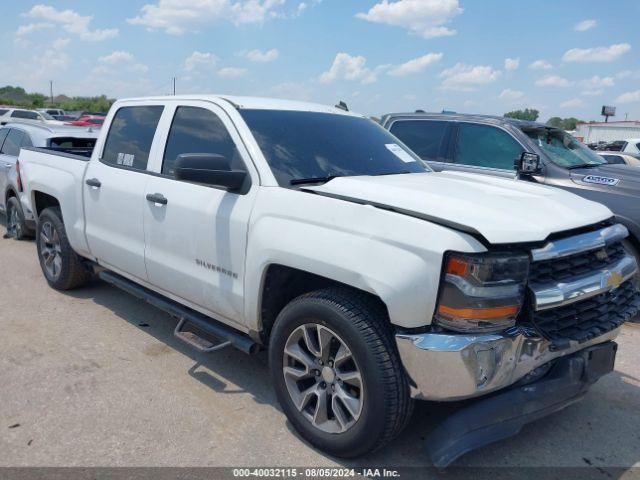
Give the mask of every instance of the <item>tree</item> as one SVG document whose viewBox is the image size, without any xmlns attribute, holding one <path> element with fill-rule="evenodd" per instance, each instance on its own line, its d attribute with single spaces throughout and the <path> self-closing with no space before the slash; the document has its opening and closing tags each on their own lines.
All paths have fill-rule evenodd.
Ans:
<svg viewBox="0 0 640 480">
<path fill-rule="evenodd" d="M 536 121 L 539 116 L 539 110 L 527 108 L 523 110 L 517 110 L 509 112 L 504 114 L 504 117 L 517 119 L 531 121 Z"/>
<path fill-rule="evenodd" d="M 0 88 L 0 105 L 5 105 L 26 108 L 43 108 L 45 104 L 49 107 L 57 108 L 59 107 L 71 111 L 107 112 L 115 100 L 108 98 L 104 95 L 93 97 L 74 97 L 66 100 L 61 103 L 51 103 L 48 96 L 38 93 L 28 93 L 21 87 L 6 86 Z"/>
<path fill-rule="evenodd" d="M 570 131 L 576 129 L 577 123 L 581 121 L 574 117 L 565 118 L 565 119 L 558 117 L 552 117 L 547 121 L 547 125 L 554 127 L 559 128 Z"/>
</svg>

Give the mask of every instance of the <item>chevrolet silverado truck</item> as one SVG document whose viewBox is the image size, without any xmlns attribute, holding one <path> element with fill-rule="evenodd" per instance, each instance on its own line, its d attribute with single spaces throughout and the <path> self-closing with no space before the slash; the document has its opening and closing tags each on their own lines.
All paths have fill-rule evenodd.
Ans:
<svg viewBox="0 0 640 480">
<path fill-rule="evenodd" d="M 468 451 L 517 433 L 524 424 L 559 410 L 580 399 L 597 379 L 614 369 L 617 336 L 623 323 L 640 309 L 637 263 L 622 244 L 628 233 L 607 208 L 556 188 L 456 172 L 433 172 L 391 134 L 367 118 L 340 108 L 291 101 L 225 96 L 177 96 L 116 101 L 109 114 L 90 158 L 32 148 L 20 152 L 21 183 L 37 217 L 37 252 L 45 279 L 55 290 L 78 288 L 95 276 L 170 313 L 176 319 L 175 336 L 204 353 L 231 346 L 250 354 L 266 347 L 273 384 L 284 413 L 302 437 L 321 450 L 340 457 L 356 457 L 384 446 L 409 423 L 414 399 L 447 402 L 472 399 L 428 435 L 425 445 L 435 465 L 443 467 Z"/>
<path fill-rule="evenodd" d="M 383 115 L 380 123 L 413 150 L 436 171 L 451 170 L 503 177 L 558 187 L 607 206 L 616 215 L 616 220 L 628 228 L 630 235 L 626 245 L 640 262 L 640 169 L 622 165 L 611 165 L 603 158 L 563 130 L 540 123 L 501 117 L 467 114 L 437 114 L 418 112 Z M 517 169 L 522 154 L 528 157 L 527 169 Z"/>
</svg>

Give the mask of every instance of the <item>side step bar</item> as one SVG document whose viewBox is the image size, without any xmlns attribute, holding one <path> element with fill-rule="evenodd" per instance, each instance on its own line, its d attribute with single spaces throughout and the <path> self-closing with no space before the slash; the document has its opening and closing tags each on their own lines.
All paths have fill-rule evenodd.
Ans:
<svg viewBox="0 0 640 480">
<path fill-rule="evenodd" d="M 228 346 L 232 346 L 248 354 L 255 354 L 259 349 L 259 345 L 248 336 L 222 323 L 193 310 L 131 281 L 115 273 L 104 270 L 97 273 L 100 279 L 166 312 L 179 321 L 174 333 L 175 336 L 201 352 L 213 352 Z M 184 331 L 187 324 L 194 326 L 198 330 L 221 341 L 219 344 L 214 344 L 192 332 Z"/>
</svg>

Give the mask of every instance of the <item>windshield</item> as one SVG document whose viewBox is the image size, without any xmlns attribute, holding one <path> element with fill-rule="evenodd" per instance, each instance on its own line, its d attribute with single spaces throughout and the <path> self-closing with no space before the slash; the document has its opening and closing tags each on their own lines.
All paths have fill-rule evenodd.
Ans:
<svg viewBox="0 0 640 480">
<path fill-rule="evenodd" d="M 279 184 L 286 187 L 309 180 L 326 181 L 329 177 L 413 173 L 429 171 L 416 155 L 405 147 L 393 136 L 371 120 L 355 116 L 315 112 L 268 110 L 239 110 L 259 145 Z"/>
<path fill-rule="evenodd" d="M 605 160 L 573 137 L 562 130 L 545 128 L 536 128 L 534 129 L 523 129 L 524 133 L 532 139 L 547 155 L 554 163 L 562 167 L 571 168 L 593 165 L 601 165 L 607 163 Z"/>
<path fill-rule="evenodd" d="M 40 113 L 45 120 L 56 120 L 53 117 L 46 112 L 40 112 Z"/>
</svg>

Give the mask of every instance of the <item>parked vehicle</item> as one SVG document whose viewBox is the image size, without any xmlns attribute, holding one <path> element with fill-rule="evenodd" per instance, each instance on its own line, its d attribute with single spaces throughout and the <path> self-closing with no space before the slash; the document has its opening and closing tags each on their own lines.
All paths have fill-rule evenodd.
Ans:
<svg viewBox="0 0 640 480">
<path fill-rule="evenodd" d="M 640 139 L 629 139 L 622 141 L 621 147 L 619 151 L 625 153 L 633 154 L 636 155 L 640 154 Z"/>
<path fill-rule="evenodd" d="M 523 180 L 562 188 L 591 200 L 604 204 L 614 212 L 618 221 L 626 226 L 631 233 L 629 246 L 640 259 L 640 169 L 619 165 L 608 165 L 607 161 L 562 130 L 538 123 L 499 117 L 476 115 L 411 114 L 386 114 L 381 121 L 382 125 L 401 140 L 437 171 L 450 170 Z M 513 162 L 525 155 L 533 158 L 528 171 L 517 170 Z"/>
<path fill-rule="evenodd" d="M 601 157 L 605 159 L 608 164 L 619 165 L 625 165 L 637 167 L 640 166 L 640 155 L 636 155 L 624 153 L 619 151 L 603 151 L 598 153 Z"/>
<path fill-rule="evenodd" d="M 0 115 L 0 125 L 4 125 L 9 122 L 15 122 L 17 121 L 27 123 L 36 123 L 54 125 L 62 125 L 63 123 L 56 120 L 51 116 L 45 112 L 39 112 L 34 110 L 18 109 L 10 108 L 2 115 Z"/>
<path fill-rule="evenodd" d="M 75 120 L 68 122 L 69 125 L 78 126 L 84 126 L 88 127 L 90 126 L 94 127 L 99 128 L 104 124 L 105 117 L 101 116 L 89 115 L 84 115 L 79 118 Z"/>
<path fill-rule="evenodd" d="M 0 128 L 0 191 L 2 195 L 0 199 L 0 210 L 6 213 L 6 220 L 7 234 L 16 238 L 21 239 L 33 236 L 35 229 L 35 218 L 22 192 L 22 186 L 19 178 L 19 165 L 17 160 L 21 147 L 37 147 L 63 153 L 73 153 L 79 155 L 90 155 L 95 144 L 97 133 L 82 128 L 62 126 L 50 126 L 21 123 L 10 123 Z"/>
<path fill-rule="evenodd" d="M 82 286 L 94 275 L 157 306 L 179 319 L 174 335 L 200 351 L 211 352 L 230 345 L 249 353 L 268 345 L 269 366 L 277 396 L 292 425 L 310 444 L 339 457 L 355 457 L 383 446 L 409 423 L 413 398 L 442 402 L 480 397 L 447 418 L 426 440 L 435 465 L 444 466 L 470 450 L 517 433 L 523 424 L 560 409 L 581 398 L 593 382 L 613 369 L 616 337 L 622 324 L 640 309 L 636 261 L 622 246 L 628 229 L 613 220 L 609 208 L 557 189 L 458 172 L 434 173 L 392 135 L 365 117 L 336 108 L 299 102 L 226 96 L 178 96 L 117 101 L 113 106 L 90 159 L 38 149 L 23 149 L 19 158 L 25 194 L 38 216 L 37 251 L 44 276 L 53 289 L 66 290 Z"/>
<path fill-rule="evenodd" d="M 77 120 L 77 116 L 70 115 L 71 112 L 66 112 L 61 109 L 53 109 L 38 109 L 38 111 L 46 113 L 52 117 L 56 120 L 63 122 L 68 122 Z"/>
</svg>

